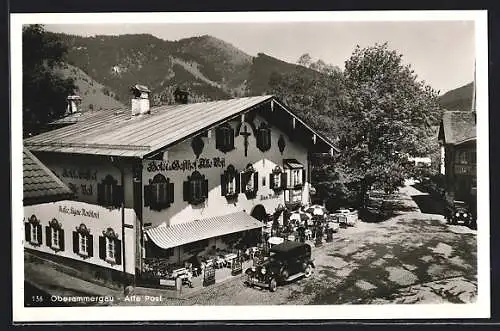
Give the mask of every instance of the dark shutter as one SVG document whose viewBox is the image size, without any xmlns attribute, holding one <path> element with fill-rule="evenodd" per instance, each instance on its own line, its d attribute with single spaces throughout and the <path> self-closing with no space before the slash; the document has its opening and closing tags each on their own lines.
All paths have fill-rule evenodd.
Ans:
<svg viewBox="0 0 500 331">
<path fill-rule="evenodd" d="M 73 252 L 77 254 L 79 253 L 79 236 L 78 232 L 74 231 L 73 232 Z"/>
<path fill-rule="evenodd" d="M 246 185 L 248 180 L 248 173 L 244 172 L 240 174 L 241 178 L 241 193 L 245 193 L 246 189 Z"/>
<path fill-rule="evenodd" d="M 272 172 L 269 176 L 269 186 L 272 190 L 273 189 L 275 188 L 274 183 L 274 178 L 275 174 L 273 173 Z"/>
<path fill-rule="evenodd" d="M 24 223 L 25 227 L 25 240 L 26 242 L 30 242 L 31 238 L 31 224 L 29 223 Z"/>
<path fill-rule="evenodd" d="M 88 256 L 91 257 L 93 256 L 93 235 L 88 235 Z"/>
<path fill-rule="evenodd" d="M 306 173 L 306 169 L 303 169 L 302 172 L 302 184 L 305 184 L 307 182 Z"/>
<path fill-rule="evenodd" d="M 183 200 L 186 201 L 190 201 L 191 199 L 190 188 L 189 181 L 184 181 L 183 184 Z"/>
<path fill-rule="evenodd" d="M 120 265 L 122 262 L 122 257 L 121 240 L 116 239 L 115 242 L 115 261 L 117 265 Z"/>
<path fill-rule="evenodd" d="M 46 236 L 46 245 L 47 247 L 51 247 L 52 246 L 51 237 L 51 227 L 47 226 L 45 228 L 46 232 L 45 230 Z"/>
<path fill-rule="evenodd" d="M 116 207 L 121 207 L 124 199 L 124 195 L 123 186 L 121 185 L 115 185 L 114 188 L 113 201 L 113 205 Z"/>
<path fill-rule="evenodd" d="M 221 176 L 221 194 L 222 196 L 226 196 L 227 194 L 227 188 L 226 177 L 223 173 Z"/>
<path fill-rule="evenodd" d="M 38 237 L 38 244 L 40 244 L 41 246 L 42 242 L 42 225 L 39 224 L 35 226 L 37 226 L 37 231 L 39 236 Z"/>
<path fill-rule="evenodd" d="M 237 173 L 235 175 L 236 186 L 235 184 L 235 192 L 236 194 L 240 193 L 241 187 L 241 180 L 240 175 L 241 174 Z"/>
<path fill-rule="evenodd" d="M 282 188 L 287 188 L 288 184 L 287 183 L 287 174 L 286 172 L 282 172 L 281 175 L 281 182 Z"/>
<path fill-rule="evenodd" d="M 103 260 L 107 259 L 106 258 L 106 238 L 103 236 L 99 236 L 99 258 Z"/>
<path fill-rule="evenodd" d="M 259 179 L 259 173 L 257 172 L 254 173 L 254 179 L 253 177 L 254 183 L 254 192 L 257 192 L 258 191 Z"/>
<path fill-rule="evenodd" d="M 228 134 L 230 135 L 229 140 L 229 146 L 228 150 L 230 150 L 234 149 L 234 137 L 235 131 L 232 127 L 229 131 L 228 129 Z"/>
<path fill-rule="evenodd" d="M 219 149 L 221 148 L 222 134 L 222 130 L 219 129 L 221 128 L 217 128 L 215 131 L 216 141 L 216 148 Z"/>
<path fill-rule="evenodd" d="M 97 188 L 97 199 L 99 204 L 102 204 L 104 201 L 104 184 L 98 183 Z"/>
<path fill-rule="evenodd" d="M 150 206 L 151 192 L 151 186 L 149 185 L 145 185 L 144 188 L 144 206 Z"/>
<path fill-rule="evenodd" d="M 64 251 L 65 247 L 64 232 L 64 230 L 60 229 L 59 232 L 59 249 L 62 251 Z"/>
<path fill-rule="evenodd" d="M 208 179 L 204 179 L 202 185 L 203 185 L 202 188 L 203 196 L 204 198 L 208 198 Z"/>
<path fill-rule="evenodd" d="M 167 192 L 167 202 L 171 204 L 174 202 L 174 183 L 168 183 Z"/>
</svg>

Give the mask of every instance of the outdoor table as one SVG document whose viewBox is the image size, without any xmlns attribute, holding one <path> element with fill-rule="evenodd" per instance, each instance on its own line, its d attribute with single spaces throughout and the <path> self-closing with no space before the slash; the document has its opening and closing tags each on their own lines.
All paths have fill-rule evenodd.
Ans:
<svg viewBox="0 0 500 331">
<path fill-rule="evenodd" d="M 219 268 L 223 267 L 226 262 L 223 258 L 219 257 L 217 257 L 215 263 L 215 265 Z"/>
<path fill-rule="evenodd" d="M 175 278 L 182 275 L 187 274 L 187 269 L 185 268 L 178 268 L 180 269 L 173 270 L 171 274 L 173 278 Z"/>
<path fill-rule="evenodd" d="M 229 253 L 231 254 L 226 254 L 224 257 L 225 262 L 227 263 L 229 267 L 230 267 L 233 261 L 237 256 L 237 254 L 233 253 Z"/>
</svg>

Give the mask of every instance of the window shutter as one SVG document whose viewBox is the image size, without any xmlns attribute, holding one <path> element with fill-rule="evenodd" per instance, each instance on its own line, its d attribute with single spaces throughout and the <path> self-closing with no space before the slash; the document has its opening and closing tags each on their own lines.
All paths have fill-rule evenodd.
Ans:
<svg viewBox="0 0 500 331">
<path fill-rule="evenodd" d="M 203 196 L 206 198 L 208 198 L 208 179 L 204 179 L 202 185 L 203 183 L 203 188 L 202 186 L 203 192 Z"/>
<path fill-rule="evenodd" d="M 150 206 L 151 202 L 150 203 L 151 195 L 151 186 L 149 185 L 145 185 L 144 188 L 144 206 Z"/>
<path fill-rule="evenodd" d="M 93 235 L 88 235 L 88 256 L 91 257 L 93 256 Z"/>
<path fill-rule="evenodd" d="M 104 184 L 98 183 L 97 188 L 97 197 L 98 203 L 102 204 L 104 200 Z"/>
<path fill-rule="evenodd" d="M 106 258 L 106 238 L 103 236 L 99 236 L 99 258 L 103 260 L 107 259 Z"/>
<path fill-rule="evenodd" d="M 168 198 L 167 200 L 171 205 L 174 201 L 174 183 L 168 183 L 167 192 L 167 196 Z"/>
<path fill-rule="evenodd" d="M 228 134 L 230 135 L 229 138 L 229 146 L 228 150 L 233 150 L 234 148 L 234 139 L 235 131 L 232 127 L 229 131 L 228 129 Z"/>
<path fill-rule="evenodd" d="M 241 178 L 239 173 L 235 174 L 235 192 L 236 194 L 240 193 L 241 187 Z"/>
<path fill-rule="evenodd" d="M 64 232 L 64 230 L 60 229 L 59 232 L 59 247 L 61 251 L 64 251 L 65 247 Z"/>
<path fill-rule="evenodd" d="M 74 231 L 73 232 L 73 252 L 77 254 L 79 253 L 79 236 L 78 232 Z"/>
<path fill-rule="evenodd" d="M 255 171 L 253 179 L 254 181 L 254 192 L 257 192 L 258 191 L 259 179 L 259 174 L 260 173 L 256 172 Z"/>
<path fill-rule="evenodd" d="M 282 188 L 287 188 L 288 184 L 287 183 L 287 172 L 282 172 L 281 175 L 281 182 Z"/>
<path fill-rule="evenodd" d="M 273 189 L 275 188 L 274 183 L 274 178 L 275 174 L 271 173 L 269 176 L 269 186 L 272 190 Z"/>
<path fill-rule="evenodd" d="M 115 207 L 121 207 L 122 205 L 123 200 L 124 196 L 123 187 L 122 185 L 116 185 L 115 184 L 114 189 L 113 203 Z"/>
<path fill-rule="evenodd" d="M 307 182 L 306 173 L 306 169 L 303 169 L 302 172 L 302 184 L 305 184 Z"/>
<path fill-rule="evenodd" d="M 184 181 L 183 184 L 183 200 L 186 201 L 190 201 L 191 199 L 190 188 L 189 181 Z"/>
<path fill-rule="evenodd" d="M 46 245 L 47 247 L 51 247 L 52 245 L 51 238 L 52 240 L 51 235 L 51 228 L 48 226 L 46 226 L 45 228 L 46 232 L 45 230 L 46 236 Z"/>
<path fill-rule="evenodd" d="M 219 149 L 220 149 L 222 144 L 221 145 L 222 137 L 222 130 L 219 128 L 218 127 L 215 131 L 216 139 L 216 148 Z"/>
<path fill-rule="evenodd" d="M 240 174 L 241 178 L 241 193 L 245 193 L 247 181 L 248 181 L 248 173 L 246 173 L 244 172 Z"/>
<path fill-rule="evenodd" d="M 223 173 L 221 176 L 221 194 L 222 196 L 226 196 L 227 194 L 227 188 L 226 177 Z"/>
<path fill-rule="evenodd" d="M 24 223 L 25 227 L 25 241 L 28 242 L 30 241 L 31 237 L 31 231 L 30 227 L 31 227 L 30 223 Z"/>
<path fill-rule="evenodd" d="M 122 262 L 122 257 L 121 240 L 116 239 L 115 242 L 115 260 L 116 264 L 120 265 Z"/>
<path fill-rule="evenodd" d="M 39 224 L 35 226 L 37 226 L 37 231 L 39 236 L 38 237 L 38 244 L 40 244 L 41 246 L 42 242 L 42 225 Z"/>
</svg>

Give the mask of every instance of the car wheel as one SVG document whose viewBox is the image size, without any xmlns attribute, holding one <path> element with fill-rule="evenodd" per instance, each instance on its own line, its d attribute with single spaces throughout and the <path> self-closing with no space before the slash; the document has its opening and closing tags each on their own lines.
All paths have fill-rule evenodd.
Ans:
<svg viewBox="0 0 500 331">
<path fill-rule="evenodd" d="M 312 267 L 310 266 L 312 265 L 307 265 L 307 266 L 304 272 L 306 278 L 308 278 L 312 275 L 313 271 Z"/>
<path fill-rule="evenodd" d="M 283 282 L 284 282 L 288 279 L 289 275 L 289 272 L 285 269 L 284 269 L 281 274 Z"/>
<path fill-rule="evenodd" d="M 271 292 L 275 292 L 277 289 L 277 282 L 275 278 L 270 279 L 269 288 Z"/>
</svg>

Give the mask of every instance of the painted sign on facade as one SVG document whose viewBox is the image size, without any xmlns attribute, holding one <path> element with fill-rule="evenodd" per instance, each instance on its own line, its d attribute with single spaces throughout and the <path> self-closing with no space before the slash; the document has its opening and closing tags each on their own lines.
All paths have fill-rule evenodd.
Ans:
<svg viewBox="0 0 500 331">
<path fill-rule="evenodd" d="M 146 165 L 146 171 L 149 172 L 176 171 L 192 171 L 200 169 L 219 168 L 224 168 L 226 165 L 225 159 L 222 157 L 215 157 L 211 158 L 201 158 L 193 160 L 186 159 L 182 160 L 162 161 L 149 161 Z"/>
</svg>

